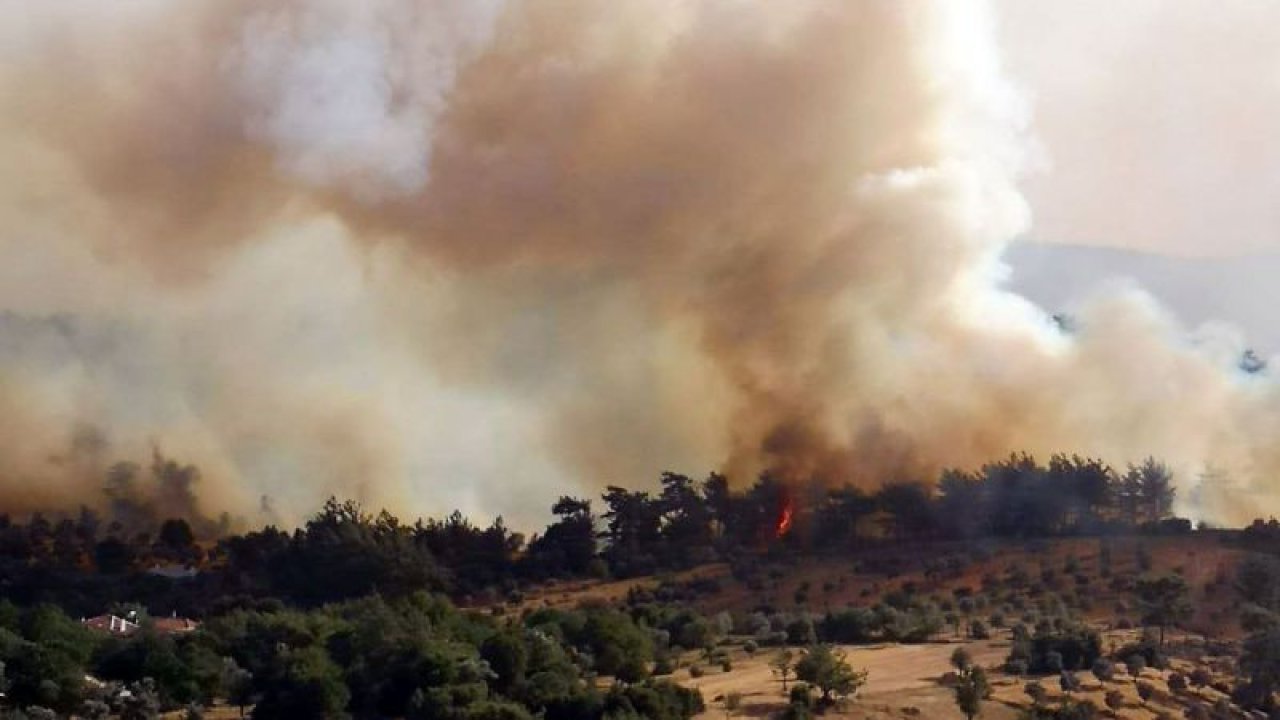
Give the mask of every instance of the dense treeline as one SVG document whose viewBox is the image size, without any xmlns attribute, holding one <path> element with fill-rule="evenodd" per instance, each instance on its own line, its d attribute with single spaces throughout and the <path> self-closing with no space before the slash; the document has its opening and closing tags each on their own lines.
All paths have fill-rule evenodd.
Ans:
<svg viewBox="0 0 1280 720">
<path fill-rule="evenodd" d="M 414 720 L 522 720 L 536 715 L 574 720 L 687 719 L 704 708 L 700 694 L 650 676 L 648 661 L 654 656 L 654 633 L 624 613 L 604 608 L 534 614 L 517 624 L 458 610 L 442 597 L 418 593 L 391 602 L 375 595 L 306 611 L 274 606 L 230 611 L 209 618 L 198 632 L 176 637 L 160 634 L 144 621 L 142 630 L 126 638 L 97 635 L 49 604 L 23 610 L 0 600 L 0 686 L 13 706 L 76 713 L 84 717 L 155 717 L 157 709 L 210 704 L 215 698 L 253 707 L 254 718 L 399 717 Z M 615 675 L 620 681 L 601 691 L 591 679 L 597 674 Z M 87 672 L 100 682 L 83 682 Z"/>
<path fill-rule="evenodd" d="M 222 700 L 254 706 L 254 717 L 396 717 L 459 720 L 490 718 L 686 718 L 703 708 L 701 696 L 659 679 L 683 650 L 702 650 L 710 663 L 721 640 L 731 634 L 755 647 L 891 641 L 922 642 L 963 621 L 972 637 L 985 637 L 984 597 L 927 598 L 907 585 L 866 606 L 829 609 L 821 616 L 760 606 L 748 613 L 705 617 L 664 596 L 670 586 L 634 590 L 622 606 L 510 612 L 522 598 L 521 588 L 552 578 L 631 576 L 726 559 L 749 587 L 761 563 L 798 553 L 829 553 L 921 541 L 1186 530 L 1190 525 L 1171 517 L 1174 489 L 1169 470 L 1152 459 L 1120 473 L 1095 460 L 1057 456 L 1044 466 L 1023 455 L 971 472 L 947 471 L 934 484 L 894 483 L 872 492 L 850 487 L 784 484 L 767 475 L 740 491 L 716 473 L 701 481 L 668 472 L 655 493 L 610 486 L 599 500 L 563 496 L 552 505 L 553 522 L 527 542 L 500 520 L 478 527 L 460 514 L 406 524 L 387 512 L 368 513 L 357 504 L 331 499 L 302 526 L 290 531 L 274 527 L 207 540 L 208 525 L 142 513 L 122 522 L 116 507 L 105 522 L 89 509 L 72 516 L 0 517 L 0 686 L 14 705 L 99 716 L 152 717 L 156 708 Z M 1073 622 L 1057 620 L 1014 632 L 1010 663 L 1022 673 L 1088 667 L 1099 658 L 1096 634 Z M 1257 602 L 1251 617 L 1251 681 L 1257 707 L 1268 703 L 1270 656 L 1280 624 L 1280 569 L 1267 564 L 1245 567 L 1239 582 Z M 143 620 L 143 629 L 128 638 L 94 635 L 73 618 L 105 612 L 195 616 L 204 622 L 199 631 L 173 637 Z M 1274 523 L 1258 523 L 1241 537 L 1264 545 L 1280 534 Z M 1014 604 L 1025 584 L 1011 567 L 1006 599 Z M 151 573 L 156 566 L 194 568 L 193 577 Z M 152 472 L 185 478 L 181 466 L 157 463 Z M 1178 613 L 1147 616 L 1161 628 Z M 1002 611 L 990 610 L 991 627 L 1000 626 Z M 458 610 L 457 599 L 484 612 Z M 85 684 L 86 673 L 107 685 Z"/>
<path fill-rule="evenodd" d="M 744 491 L 733 491 L 726 477 L 714 474 L 700 482 L 674 472 L 662 475 L 658 493 L 609 487 L 600 500 L 602 513 L 591 499 L 562 497 L 551 507 L 556 520 L 528 542 L 498 520 L 483 528 L 460 514 L 407 524 L 388 513 L 368 514 L 356 503 L 331 500 L 303 526 L 291 532 L 273 526 L 204 543 L 186 518 L 171 518 L 152 528 L 142 527 L 134 503 L 130 522 L 104 522 L 92 511 L 55 519 L 38 514 L 21 523 L 0 515 L 0 580 L 10 597 L 24 605 L 48 600 L 78 614 L 96 614 L 108 603 L 140 600 L 157 611 L 202 615 L 227 603 L 269 597 L 308 608 L 376 592 L 398 598 L 420 590 L 439 591 L 472 604 L 499 602 L 517 592 L 522 583 L 554 577 L 625 577 L 681 568 L 770 549 L 797 552 L 837 552 L 887 542 L 985 537 L 1024 537 L 1187 528 L 1185 521 L 1170 520 L 1175 489 L 1168 468 L 1151 459 L 1120 474 L 1100 461 L 1056 455 L 1044 466 L 1021 454 L 972 472 L 946 471 L 934 485 L 894 482 L 873 493 L 850 486 L 786 485 L 766 474 Z M 139 572 L 157 565 L 196 566 L 201 575 L 183 584 Z M 157 459 L 156 473 L 182 476 L 181 468 Z"/>
</svg>

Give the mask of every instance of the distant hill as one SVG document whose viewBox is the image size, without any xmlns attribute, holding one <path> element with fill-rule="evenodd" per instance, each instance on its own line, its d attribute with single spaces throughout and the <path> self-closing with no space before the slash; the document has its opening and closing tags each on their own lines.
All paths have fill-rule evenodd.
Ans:
<svg viewBox="0 0 1280 720">
<path fill-rule="evenodd" d="M 1120 279 L 1131 279 L 1152 293 L 1189 328 L 1213 321 L 1226 322 L 1241 329 L 1249 344 L 1265 356 L 1280 352 L 1280 324 L 1272 313 L 1280 304 L 1280 253 L 1215 259 L 1183 258 L 1110 248 L 1025 242 L 1014 245 L 1004 257 L 1013 270 L 1011 288 L 1051 311 L 1068 310 L 1100 285 Z"/>
</svg>

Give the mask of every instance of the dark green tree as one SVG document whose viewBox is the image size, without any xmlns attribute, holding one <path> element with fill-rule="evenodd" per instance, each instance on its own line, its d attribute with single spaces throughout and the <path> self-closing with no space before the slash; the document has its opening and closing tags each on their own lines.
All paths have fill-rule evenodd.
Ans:
<svg viewBox="0 0 1280 720">
<path fill-rule="evenodd" d="M 559 519 L 545 530 L 544 534 L 533 539 L 529 544 L 524 563 L 526 573 L 539 577 L 587 576 L 592 574 L 597 562 L 597 544 L 596 519 L 589 500 L 563 496 L 552 506 L 552 511 Z"/>
<path fill-rule="evenodd" d="M 1158 627 L 1160 647 L 1164 645 L 1166 627 L 1179 625 L 1191 617 L 1192 611 L 1186 581 L 1178 574 L 1169 574 L 1160 577 L 1139 579 L 1136 586 L 1136 593 L 1143 612 L 1143 623 Z"/>
<path fill-rule="evenodd" d="M 826 705 L 854 694 L 866 683 L 867 671 L 858 671 L 853 669 L 848 662 L 844 653 L 824 644 L 820 644 L 810 648 L 796 664 L 795 669 L 796 677 L 818 689 L 821 694 L 821 701 Z"/>
<path fill-rule="evenodd" d="M 259 683 L 261 698 L 253 713 L 254 719 L 291 718 L 331 718 L 343 715 L 350 695 L 339 667 L 335 665 L 322 648 L 313 646 L 299 649 L 287 649 L 280 653 Z"/>
</svg>

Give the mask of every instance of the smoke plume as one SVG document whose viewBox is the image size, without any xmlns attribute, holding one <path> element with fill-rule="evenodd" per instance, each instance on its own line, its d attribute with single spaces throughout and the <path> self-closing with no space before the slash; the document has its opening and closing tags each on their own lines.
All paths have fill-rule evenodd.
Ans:
<svg viewBox="0 0 1280 720">
<path fill-rule="evenodd" d="M 110 459 L 147 457 L 153 445 L 202 469 L 196 495 L 204 510 L 252 514 L 263 494 L 293 519 L 331 492 L 413 512 L 460 508 L 528 520 L 556 493 L 648 480 L 664 467 L 724 468 L 740 482 L 765 469 L 832 483 L 922 479 L 943 466 L 970 466 L 1014 451 L 1087 453 L 1121 464 L 1153 453 L 1181 471 L 1189 510 L 1221 520 L 1240 520 L 1274 497 L 1280 406 L 1273 381 L 1235 372 L 1239 338 L 1189 334 L 1137 289 L 1119 288 L 1076 310 L 1070 332 L 1003 286 L 1002 251 L 1032 220 L 1018 189 L 1029 139 L 1026 108 L 1003 77 L 989 16 L 976 3 L 510 0 L 323 0 L 94 3 L 3 4 L 0 52 L 0 220 L 0 500 L 11 510 L 84 500 Z M 1208 466 L 1233 479 L 1190 491 L 1187 483 Z M 100 441 L 77 449 L 85 427 Z"/>
</svg>

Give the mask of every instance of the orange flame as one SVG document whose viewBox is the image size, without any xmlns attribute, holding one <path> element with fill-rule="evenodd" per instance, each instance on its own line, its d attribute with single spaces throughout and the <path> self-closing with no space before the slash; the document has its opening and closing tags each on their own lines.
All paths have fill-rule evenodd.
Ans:
<svg viewBox="0 0 1280 720">
<path fill-rule="evenodd" d="M 775 537 L 780 538 L 787 534 L 791 528 L 794 508 L 791 499 L 787 498 L 782 506 L 775 530 Z"/>
</svg>

